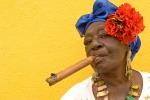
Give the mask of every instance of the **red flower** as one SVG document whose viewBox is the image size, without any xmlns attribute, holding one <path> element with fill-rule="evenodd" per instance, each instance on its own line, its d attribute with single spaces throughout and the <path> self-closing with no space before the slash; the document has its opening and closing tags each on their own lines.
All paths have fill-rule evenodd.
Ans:
<svg viewBox="0 0 150 100">
<path fill-rule="evenodd" d="M 136 39 L 136 35 L 143 31 L 145 27 L 143 24 L 143 17 L 138 13 L 140 12 L 136 12 L 134 8 L 132 8 L 130 4 L 126 3 L 122 5 L 121 5 L 114 14 L 109 15 L 107 20 L 105 24 L 105 31 L 110 35 L 122 41 L 121 42 L 121 43 L 126 44 L 130 43 L 128 42 L 132 42 Z"/>
</svg>

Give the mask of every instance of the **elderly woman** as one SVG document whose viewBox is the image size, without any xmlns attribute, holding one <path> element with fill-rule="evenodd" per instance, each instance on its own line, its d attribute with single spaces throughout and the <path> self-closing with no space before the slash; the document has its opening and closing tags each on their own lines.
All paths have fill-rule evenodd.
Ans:
<svg viewBox="0 0 150 100">
<path fill-rule="evenodd" d="M 93 61 L 91 65 L 95 72 L 92 76 L 82 82 L 77 84 L 70 89 L 60 100 L 150 100 L 150 74 L 145 72 L 140 72 L 131 68 L 130 62 L 132 61 L 135 55 L 138 51 L 140 47 L 141 43 L 139 38 L 137 34 L 143 31 L 144 29 L 143 21 L 143 17 L 137 12 L 132 8 L 130 4 L 126 3 L 118 7 L 117 7 L 110 2 L 106 0 L 96 0 L 93 7 L 93 13 L 81 16 L 76 25 L 76 27 L 79 32 L 81 37 L 85 36 L 84 37 L 84 41 L 85 49 L 87 56 L 97 56 L 95 60 Z"/>
</svg>

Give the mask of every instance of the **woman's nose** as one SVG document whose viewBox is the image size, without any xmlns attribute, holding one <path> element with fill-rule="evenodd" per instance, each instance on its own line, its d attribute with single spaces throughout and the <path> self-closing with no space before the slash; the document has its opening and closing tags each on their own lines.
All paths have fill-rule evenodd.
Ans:
<svg viewBox="0 0 150 100">
<path fill-rule="evenodd" d="M 97 41 L 98 40 L 94 40 L 93 42 L 92 40 L 92 50 L 97 50 L 101 48 L 102 48 L 103 44 L 102 46 L 102 43 Z"/>
</svg>

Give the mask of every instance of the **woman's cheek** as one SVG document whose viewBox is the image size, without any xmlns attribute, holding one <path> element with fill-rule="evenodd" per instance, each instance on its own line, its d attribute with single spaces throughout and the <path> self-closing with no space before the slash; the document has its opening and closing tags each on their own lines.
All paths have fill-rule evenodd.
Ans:
<svg viewBox="0 0 150 100">
<path fill-rule="evenodd" d="M 90 50 L 88 46 L 85 47 L 86 55 L 89 56 L 90 56 Z"/>
</svg>

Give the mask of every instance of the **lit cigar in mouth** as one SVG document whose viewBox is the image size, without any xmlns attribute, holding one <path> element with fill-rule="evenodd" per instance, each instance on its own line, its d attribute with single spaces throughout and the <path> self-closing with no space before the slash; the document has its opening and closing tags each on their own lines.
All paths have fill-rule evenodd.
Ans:
<svg viewBox="0 0 150 100">
<path fill-rule="evenodd" d="M 51 86 L 60 81 L 71 75 L 76 72 L 85 67 L 92 63 L 95 58 L 95 56 L 90 56 L 86 58 L 75 64 L 60 72 L 56 74 L 52 73 L 51 72 L 51 76 L 45 80 L 49 83 L 50 87 Z"/>
</svg>

